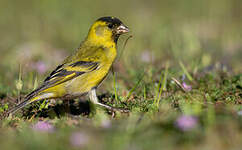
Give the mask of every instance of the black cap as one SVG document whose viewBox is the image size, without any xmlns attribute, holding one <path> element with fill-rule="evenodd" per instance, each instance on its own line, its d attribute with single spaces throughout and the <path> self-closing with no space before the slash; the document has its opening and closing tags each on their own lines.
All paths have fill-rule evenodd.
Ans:
<svg viewBox="0 0 242 150">
<path fill-rule="evenodd" d="M 97 20 L 97 21 L 101 21 L 114 24 L 119 25 L 123 24 L 118 18 L 114 17 L 107 16 L 109 17 L 102 17 Z"/>
</svg>

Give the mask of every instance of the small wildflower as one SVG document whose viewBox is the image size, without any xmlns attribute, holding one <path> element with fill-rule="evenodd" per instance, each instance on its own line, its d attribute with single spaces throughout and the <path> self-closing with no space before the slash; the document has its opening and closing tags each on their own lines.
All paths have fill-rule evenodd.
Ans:
<svg viewBox="0 0 242 150">
<path fill-rule="evenodd" d="M 184 73 L 181 78 L 182 82 L 183 81 L 186 79 L 186 75 Z"/>
<path fill-rule="evenodd" d="M 41 74 L 45 73 L 47 69 L 47 68 L 44 62 L 40 61 L 39 61 L 35 64 L 36 70 L 37 72 Z"/>
<path fill-rule="evenodd" d="M 183 131 L 187 131 L 192 129 L 196 127 L 197 125 L 197 118 L 193 116 L 182 115 L 184 116 L 180 116 L 176 121 L 175 125 L 180 129 Z"/>
<path fill-rule="evenodd" d="M 182 77 L 181 81 L 182 79 L 182 85 L 184 90 L 187 91 L 191 91 L 192 90 L 192 86 L 187 84 L 185 81 L 186 77 L 185 73 L 184 75 L 183 73 Z"/>
<path fill-rule="evenodd" d="M 185 83 L 187 82 L 183 82 L 182 84 L 183 88 L 187 91 L 191 91 L 192 90 L 192 86 L 187 84 Z"/>
<path fill-rule="evenodd" d="M 242 110 L 241 110 L 236 113 L 240 116 L 242 116 Z"/>
<path fill-rule="evenodd" d="M 36 131 L 45 132 L 53 132 L 54 130 L 53 124 L 52 126 L 50 123 L 44 121 L 40 121 L 38 122 L 34 125 L 33 126 L 32 128 Z"/>
<path fill-rule="evenodd" d="M 85 146 L 88 142 L 89 139 L 88 138 L 86 135 L 86 134 L 79 132 L 74 132 L 70 137 L 70 142 L 72 146 L 77 147 L 81 147 Z"/>
<path fill-rule="evenodd" d="M 105 120 L 102 120 L 101 125 L 103 128 L 110 128 L 111 126 L 111 121 L 107 119 L 103 119 Z"/>
<path fill-rule="evenodd" d="M 147 63 L 151 62 L 152 57 L 150 51 L 148 50 L 144 51 L 141 53 L 141 59 L 142 61 Z"/>
</svg>

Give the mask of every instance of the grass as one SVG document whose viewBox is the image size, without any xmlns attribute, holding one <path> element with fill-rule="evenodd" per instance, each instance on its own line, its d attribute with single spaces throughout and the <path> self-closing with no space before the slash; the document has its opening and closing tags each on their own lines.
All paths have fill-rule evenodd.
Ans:
<svg viewBox="0 0 242 150">
<path fill-rule="evenodd" d="M 37 87 L 50 71 L 77 47 L 80 42 L 85 36 L 91 23 L 100 16 L 111 15 L 119 17 L 131 30 L 132 39 L 129 35 L 120 38 L 118 45 L 119 56 L 113 67 L 113 71 L 98 89 L 98 95 L 101 102 L 114 107 L 129 109 L 131 113 L 110 112 L 99 107 L 93 107 L 88 101 L 88 97 L 83 97 L 69 101 L 60 100 L 47 102 L 43 101 L 29 105 L 15 115 L 4 119 L 0 121 L 0 141 L 1 149 L 47 149 L 118 149 L 180 149 L 236 149 L 241 149 L 242 129 L 242 100 L 241 43 L 241 2 L 234 0 L 194 1 L 190 0 L 178 1 L 151 1 L 147 5 L 146 1 L 132 2 L 124 0 L 116 3 L 109 1 L 94 1 L 92 5 L 87 1 L 19 1 L 12 2 L 4 0 L 0 1 L 0 10 L 3 17 L 0 21 L 0 53 L 0 114 L 17 104 L 20 99 Z"/>
</svg>

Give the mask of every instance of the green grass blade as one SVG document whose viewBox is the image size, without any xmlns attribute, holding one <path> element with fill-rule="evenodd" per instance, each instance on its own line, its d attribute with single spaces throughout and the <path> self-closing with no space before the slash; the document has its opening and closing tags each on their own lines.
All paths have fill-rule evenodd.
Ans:
<svg viewBox="0 0 242 150">
<path fill-rule="evenodd" d="M 164 76 L 162 81 L 162 85 L 160 82 L 159 85 L 161 85 L 161 87 L 159 91 L 158 97 L 156 101 L 156 102 L 157 108 L 160 102 L 160 99 L 162 98 L 160 98 L 163 91 L 164 90 L 166 90 L 167 78 L 169 64 L 168 62 L 166 65 Z M 161 82 L 161 80 L 159 81 Z"/>
<path fill-rule="evenodd" d="M 135 90 L 138 86 L 142 80 L 144 76 L 145 73 L 143 73 L 138 81 L 135 85 L 129 92 L 127 97 L 126 98 L 126 99 L 130 97 L 131 95 Z"/>
<path fill-rule="evenodd" d="M 180 60 L 179 63 L 183 71 L 187 77 L 190 81 L 193 81 L 193 79 L 191 75 L 189 73 L 184 65 Z"/>
</svg>

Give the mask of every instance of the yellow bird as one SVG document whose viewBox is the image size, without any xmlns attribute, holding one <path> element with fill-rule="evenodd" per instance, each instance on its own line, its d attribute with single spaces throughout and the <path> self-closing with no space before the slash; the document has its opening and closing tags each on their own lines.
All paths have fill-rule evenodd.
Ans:
<svg viewBox="0 0 242 150">
<path fill-rule="evenodd" d="M 41 86 L 26 96 L 24 101 L 19 104 L 15 107 L 7 112 L 7 114 L 12 114 L 30 103 L 46 99 L 53 99 L 57 98 L 68 99 L 78 97 L 88 93 L 90 100 L 95 104 L 100 105 L 109 109 L 112 109 L 112 107 L 99 103 L 96 94 L 96 90 L 98 86 L 104 79 L 107 75 L 116 57 L 117 53 L 117 41 L 120 35 L 129 32 L 128 27 L 123 24 L 120 20 L 114 17 L 102 17 L 95 21 L 89 30 L 89 32 L 85 40 L 81 44 L 79 48 L 71 55 L 64 60 L 62 64 L 58 66 L 55 70 L 51 72 L 49 76 L 45 79 Z"/>
</svg>

